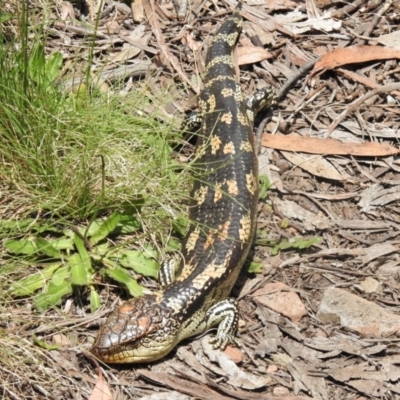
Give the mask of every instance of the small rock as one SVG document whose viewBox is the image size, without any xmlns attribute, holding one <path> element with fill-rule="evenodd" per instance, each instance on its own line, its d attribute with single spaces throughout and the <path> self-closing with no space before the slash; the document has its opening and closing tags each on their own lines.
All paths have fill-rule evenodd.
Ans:
<svg viewBox="0 0 400 400">
<path fill-rule="evenodd" d="M 231 346 L 228 345 L 224 352 L 231 360 L 237 364 L 241 363 L 243 360 L 244 356 L 243 352 L 239 349 L 235 347 Z"/>
<path fill-rule="evenodd" d="M 128 36 L 130 35 L 132 31 L 128 30 L 129 29 L 124 29 L 122 26 L 121 29 L 119 33 L 120 38 L 121 37 Z"/>
<path fill-rule="evenodd" d="M 72 345 L 70 340 L 66 335 L 62 334 L 56 334 L 54 335 L 53 336 L 53 342 L 56 344 L 61 346 L 62 347 L 68 347 Z"/>
<path fill-rule="evenodd" d="M 116 2 L 113 4 L 116 9 L 122 13 L 129 15 L 131 11 L 131 8 L 126 4 L 122 2 Z"/>
<path fill-rule="evenodd" d="M 278 371 L 278 367 L 275 365 L 270 365 L 267 369 L 267 373 L 274 373 Z"/>
<path fill-rule="evenodd" d="M 326 333 L 326 332 L 319 328 L 317 328 L 315 332 L 314 337 L 321 337 L 326 338 L 328 337 Z"/>
<path fill-rule="evenodd" d="M 400 316 L 396 315 L 373 303 L 342 289 L 331 288 L 326 290 L 320 303 L 317 315 L 317 317 L 326 323 L 330 323 L 339 324 L 343 326 L 359 332 L 362 336 L 375 337 L 390 336 L 400 330 Z"/>
<path fill-rule="evenodd" d="M 193 398 L 175 391 L 169 391 L 171 392 L 167 392 L 155 393 L 141 397 L 141 400 L 168 400 L 172 399 L 177 400 L 190 400 Z"/>
<path fill-rule="evenodd" d="M 393 262 L 390 262 L 379 267 L 377 271 L 377 275 L 384 276 L 395 277 L 400 275 L 400 270 L 399 261 L 397 260 Z"/>
<path fill-rule="evenodd" d="M 112 21 L 106 25 L 107 31 L 110 34 L 118 34 L 120 32 L 121 28 L 121 27 L 117 21 Z"/>
<path fill-rule="evenodd" d="M 289 389 L 283 386 L 275 386 L 273 390 L 273 394 L 276 396 L 285 396 L 289 394 Z"/>
<path fill-rule="evenodd" d="M 289 364 L 293 361 L 291 357 L 286 354 L 282 353 L 275 353 L 277 354 L 272 354 L 271 357 L 274 363 L 279 364 L 277 365 L 285 366 Z"/>
<path fill-rule="evenodd" d="M 378 281 L 371 277 L 367 277 L 364 281 L 362 281 L 360 285 L 362 289 L 363 289 L 365 293 L 379 293 L 382 291 L 382 287 L 380 283 Z"/>
<path fill-rule="evenodd" d="M 246 322 L 242 319 L 239 319 L 238 326 L 240 328 L 244 328 L 246 326 Z"/>
<path fill-rule="evenodd" d="M 297 294 L 287 285 L 281 282 L 274 283 L 268 283 L 263 288 L 256 291 L 253 295 L 254 299 L 260 304 L 289 318 L 294 322 L 298 322 L 303 316 L 307 315 L 307 311 Z"/>
</svg>

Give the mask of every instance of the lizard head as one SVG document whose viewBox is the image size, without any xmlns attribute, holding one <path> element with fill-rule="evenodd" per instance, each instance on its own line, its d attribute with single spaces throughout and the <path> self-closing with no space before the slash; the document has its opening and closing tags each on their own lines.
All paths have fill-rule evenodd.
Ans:
<svg viewBox="0 0 400 400">
<path fill-rule="evenodd" d="M 111 313 L 100 331 L 90 352 L 102 361 L 108 363 L 138 363 L 155 361 L 163 357 L 167 354 L 174 348 L 178 341 L 178 337 L 179 325 L 172 316 L 172 310 L 158 302 L 156 295 L 144 295 L 144 296 L 132 299 L 122 305 Z"/>
</svg>

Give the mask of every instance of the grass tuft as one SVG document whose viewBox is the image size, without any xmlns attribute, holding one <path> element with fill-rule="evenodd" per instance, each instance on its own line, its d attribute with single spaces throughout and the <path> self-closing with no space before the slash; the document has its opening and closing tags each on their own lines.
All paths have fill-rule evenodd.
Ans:
<svg viewBox="0 0 400 400">
<path fill-rule="evenodd" d="M 18 295 L 33 295 L 41 291 L 33 304 L 39 310 L 59 304 L 63 296 L 74 293 L 79 286 L 88 287 L 92 311 L 100 306 L 99 294 L 95 286 L 97 274 L 123 283 L 131 294 L 139 294 L 142 290 L 128 270 L 147 276 L 155 277 L 154 266 L 149 259 L 160 259 L 165 251 L 171 250 L 167 243 L 172 230 L 189 186 L 186 168 L 171 157 L 174 147 L 180 138 L 180 133 L 173 131 L 172 126 L 158 121 L 156 116 L 137 112 L 149 105 L 150 101 L 145 94 L 147 85 L 139 83 L 129 96 L 123 97 L 92 91 L 89 85 L 75 94 L 63 94 L 56 83 L 60 77 L 63 60 L 61 54 L 56 52 L 46 56 L 42 36 L 39 28 L 36 40 L 28 41 L 26 10 L 22 9 L 20 21 L 20 42 L 0 38 L 5 46 L 0 46 L 0 68 L 2 75 L 0 86 L 0 187 L 0 234 L 2 258 L 7 262 L 7 273 L 1 276 L 0 287 Z"/>
<path fill-rule="evenodd" d="M 108 291 L 101 291 L 107 281 L 120 285 L 131 295 L 143 293 L 143 277 L 157 277 L 158 262 L 166 252 L 179 250 L 179 242 L 171 238 L 171 232 L 181 233 L 179 227 L 185 224 L 183 209 L 190 186 L 188 170 L 171 155 L 181 136 L 171 126 L 158 120 L 157 116 L 136 111 L 154 108 L 154 102 L 146 97 L 146 82 L 138 83 L 126 97 L 97 92 L 89 84 L 75 94 L 65 94 L 57 83 L 61 79 L 63 59 L 60 53 L 46 54 L 41 26 L 28 26 L 30 1 L 0 3 L 0 138 L 0 349 L 0 397 L 5 398 L 52 397 L 65 398 L 67 391 L 74 399 L 82 391 L 81 382 L 74 386 L 68 377 L 76 364 L 68 362 L 55 350 L 40 348 L 50 339 L 42 335 L 34 344 L 32 335 L 49 318 L 51 327 L 58 331 L 60 321 L 64 322 L 70 318 L 70 301 L 65 303 L 67 297 L 74 300 L 72 313 L 96 311 L 103 303 Z M 83 389 L 87 398 L 91 383 Z M 44 1 L 47 11 L 52 3 Z M 87 69 L 86 82 L 91 75 Z"/>
</svg>

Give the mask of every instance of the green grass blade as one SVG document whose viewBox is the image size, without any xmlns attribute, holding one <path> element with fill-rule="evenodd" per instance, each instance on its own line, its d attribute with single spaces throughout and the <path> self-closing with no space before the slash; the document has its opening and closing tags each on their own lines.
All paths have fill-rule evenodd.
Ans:
<svg viewBox="0 0 400 400">
<path fill-rule="evenodd" d="M 58 350 L 61 346 L 57 344 L 50 344 L 40 339 L 35 333 L 33 336 L 33 344 L 47 350 Z"/>
<path fill-rule="evenodd" d="M 278 243 L 273 247 L 271 251 L 271 255 L 276 255 L 281 251 L 291 249 L 296 249 L 301 250 L 306 249 L 312 246 L 320 241 L 322 239 L 319 237 L 314 237 L 307 239 L 301 238 L 303 237 L 297 237 L 290 240 L 291 241 L 285 240 L 284 240 Z"/>
</svg>

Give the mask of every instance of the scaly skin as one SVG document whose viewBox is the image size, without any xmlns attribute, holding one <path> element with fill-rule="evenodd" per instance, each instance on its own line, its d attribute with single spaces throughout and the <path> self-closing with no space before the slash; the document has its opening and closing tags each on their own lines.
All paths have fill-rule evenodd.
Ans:
<svg viewBox="0 0 400 400">
<path fill-rule="evenodd" d="M 235 300 L 227 298 L 237 278 L 251 245 L 255 224 L 258 195 L 257 159 L 254 148 L 253 117 L 258 109 L 272 104 L 272 97 L 268 91 L 261 91 L 248 103 L 236 79 L 232 53 L 241 29 L 240 5 L 230 18 L 221 26 L 213 40 L 207 54 L 204 87 L 199 102 L 202 121 L 196 152 L 197 157 L 195 182 L 191 192 L 189 217 L 192 222 L 183 242 L 182 249 L 184 262 L 181 274 L 157 293 L 130 300 L 112 312 L 99 334 L 91 351 L 100 359 L 109 363 L 138 363 L 158 360 L 170 352 L 181 340 L 203 332 L 218 324 L 218 334 L 211 340 L 215 348 L 224 348 L 228 344 L 235 344 L 238 316 Z"/>
</svg>

